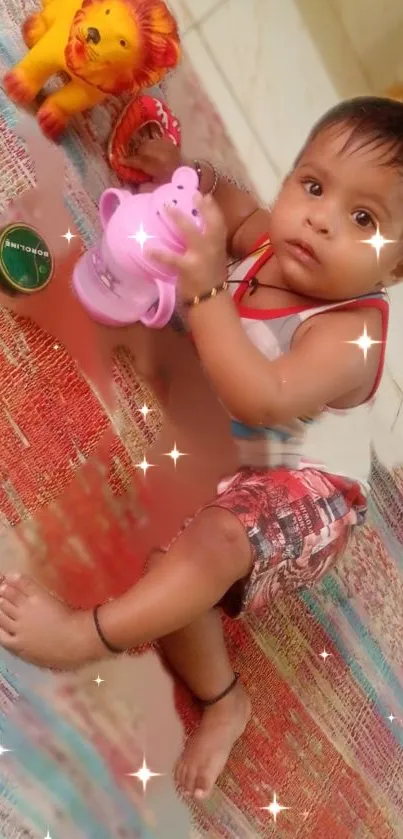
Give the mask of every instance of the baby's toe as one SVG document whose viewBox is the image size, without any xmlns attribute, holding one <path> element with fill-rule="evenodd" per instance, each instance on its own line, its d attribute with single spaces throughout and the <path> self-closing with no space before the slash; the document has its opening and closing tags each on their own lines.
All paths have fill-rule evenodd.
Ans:
<svg viewBox="0 0 403 839">
<path fill-rule="evenodd" d="M 18 615 L 18 606 L 13 603 L 7 599 L 0 597 L 0 612 L 7 616 L 12 620 L 16 620 Z"/>
<path fill-rule="evenodd" d="M 1 608 L 1 603 L 0 605 L 0 629 L 4 635 L 8 636 L 7 637 L 15 635 L 16 628 L 16 624 L 15 619 L 4 612 Z"/>
<path fill-rule="evenodd" d="M 37 593 L 41 590 L 37 583 L 28 575 L 17 573 L 14 573 L 5 575 L 5 584 L 7 589 L 11 589 L 19 595 L 25 597 L 29 597 Z"/>
<path fill-rule="evenodd" d="M 21 601 L 26 600 L 25 595 L 11 584 L 5 581 L 0 588 L 0 596 L 4 603 L 8 603 L 16 608 L 17 608 Z"/>
</svg>

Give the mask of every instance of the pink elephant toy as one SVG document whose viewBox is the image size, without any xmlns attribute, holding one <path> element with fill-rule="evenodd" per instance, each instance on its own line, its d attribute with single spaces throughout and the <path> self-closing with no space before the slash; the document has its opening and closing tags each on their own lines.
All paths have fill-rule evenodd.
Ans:
<svg viewBox="0 0 403 839">
<path fill-rule="evenodd" d="M 181 233 L 165 212 L 167 206 L 177 207 L 200 227 L 202 219 L 194 205 L 194 197 L 198 190 L 198 176 L 192 168 L 181 167 L 174 173 L 171 183 L 159 187 L 153 193 L 131 194 L 128 190 L 108 189 L 102 194 L 99 208 L 103 232 L 100 243 L 85 253 L 77 263 L 73 277 L 73 286 L 82 305 L 96 321 L 113 326 L 125 326 L 138 321 L 150 327 L 161 328 L 169 322 L 174 311 L 176 298 L 176 277 L 175 272 L 152 261 L 147 255 L 147 243 L 156 249 L 184 253 L 185 247 Z"/>
</svg>

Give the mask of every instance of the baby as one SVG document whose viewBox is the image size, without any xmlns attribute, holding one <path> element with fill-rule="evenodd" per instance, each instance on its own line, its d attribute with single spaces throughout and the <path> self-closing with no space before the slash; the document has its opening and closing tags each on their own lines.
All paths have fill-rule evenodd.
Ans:
<svg viewBox="0 0 403 839">
<path fill-rule="evenodd" d="M 165 656 L 205 710 L 200 727 L 187 745 L 177 768 L 177 779 L 187 794 L 201 799 L 209 796 L 234 744 L 246 727 L 251 711 L 249 698 L 229 662 L 218 607 L 231 617 L 269 609 L 275 596 L 315 584 L 338 561 L 354 528 L 365 521 L 370 467 L 369 406 L 381 380 L 388 320 L 386 288 L 403 276 L 403 104 L 385 98 L 360 98 L 335 106 L 314 128 L 270 211 L 260 208 L 256 200 L 216 174 L 212 165 L 195 163 L 204 197 L 198 202 L 205 226 L 202 234 L 177 211 L 171 213 L 187 240 L 185 255 L 152 255 L 177 269 L 180 309 L 205 371 L 232 420 L 232 431 L 239 455 L 239 471 L 219 485 L 216 497 L 185 526 L 168 550 L 155 555 L 145 576 L 125 595 L 90 612 L 74 612 L 26 577 L 9 575 L 0 590 L 0 644 L 22 658 L 42 666 L 70 668 L 159 638 Z M 150 139 L 141 147 L 136 162 L 155 183 L 167 180 L 183 161 L 172 143 Z M 391 241 L 377 252 L 375 234 Z M 364 335 L 374 342 L 369 346 L 359 340 Z M 233 263 L 228 274 L 227 252 Z"/>
</svg>

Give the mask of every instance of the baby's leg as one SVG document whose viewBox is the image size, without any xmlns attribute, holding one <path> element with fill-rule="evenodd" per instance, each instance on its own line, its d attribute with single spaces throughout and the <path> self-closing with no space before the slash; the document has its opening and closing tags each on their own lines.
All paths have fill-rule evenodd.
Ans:
<svg viewBox="0 0 403 839">
<path fill-rule="evenodd" d="M 176 778 L 185 793 L 201 799 L 209 796 L 217 779 L 223 770 L 234 744 L 242 734 L 248 722 L 251 708 L 249 698 L 240 682 L 235 680 L 233 671 L 227 652 L 220 613 L 217 609 L 211 609 L 187 627 L 161 639 L 160 646 L 169 665 L 188 687 L 203 709 L 203 716 L 200 724 L 194 735 L 190 737 L 177 767 Z M 166 562 L 165 557 L 158 561 Z"/>
<path fill-rule="evenodd" d="M 249 540 L 241 523 L 227 510 L 213 508 L 203 510 L 176 540 L 166 557 L 166 561 L 151 568 L 135 586 L 122 596 L 103 605 L 99 613 L 101 628 L 110 645 L 117 649 L 131 649 L 143 643 L 156 640 L 189 625 L 220 601 L 236 580 L 241 579 L 249 573 L 252 562 Z M 28 577 L 17 579 L 6 577 L 6 581 L 0 590 L 0 644 L 25 660 L 47 667 L 73 669 L 85 662 L 109 655 L 96 630 L 92 611 L 75 612 L 57 600 Z"/>
<path fill-rule="evenodd" d="M 176 775 L 178 783 L 186 793 L 200 800 L 209 797 L 218 777 L 222 773 L 234 744 L 242 735 L 250 717 L 251 705 L 248 695 L 240 682 L 235 680 L 225 645 L 220 615 L 217 610 L 211 610 L 191 625 L 162 640 L 161 645 L 169 663 L 201 702 L 203 716 L 198 728 L 188 741 L 177 767 Z"/>
</svg>

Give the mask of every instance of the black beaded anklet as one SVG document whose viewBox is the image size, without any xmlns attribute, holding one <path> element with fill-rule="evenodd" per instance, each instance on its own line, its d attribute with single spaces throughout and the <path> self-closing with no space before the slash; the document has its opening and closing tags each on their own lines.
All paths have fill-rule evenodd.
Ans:
<svg viewBox="0 0 403 839">
<path fill-rule="evenodd" d="M 212 706 L 216 704 L 232 692 L 236 686 L 239 680 L 239 674 L 235 673 L 233 681 L 230 684 L 221 694 L 214 698 L 209 700 L 204 700 L 198 699 L 198 703 L 204 708 Z"/>
<path fill-rule="evenodd" d="M 100 639 L 108 651 L 114 654 L 120 654 L 125 651 L 115 647 L 109 643 L 104 634 L 99 622 L 98 612 L 102 604 L 98 604 L 93 610 L 93 615 L 95 627 Z"/>
</svg>

